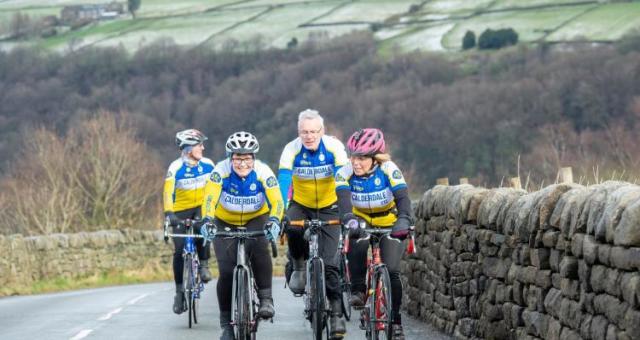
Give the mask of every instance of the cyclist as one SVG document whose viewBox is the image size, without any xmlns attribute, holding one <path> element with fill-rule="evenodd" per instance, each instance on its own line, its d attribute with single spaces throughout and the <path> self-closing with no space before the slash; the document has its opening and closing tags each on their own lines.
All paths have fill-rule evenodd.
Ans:
<svg viewBox="0 0 640 340">
<path fill-rule="evenodd" d="M 281 155 L 278 178 L 283 199 L 287 204 L 290 186 L 293 188 L 292 197 L 286 215 L 290 220 L 313 219 L 327 220 L 338 219 L 337 199 L 335 191 L 335 172 L 348 162 L 347 156 L 343 144 L 335 137 L 324 135 L 323 119 L 316 110 L 307 109 L 300 113 L 298 119 L 298 137 L 286 145 Z M 320 253 L 325 265 L 325 276 L 327 295 L 332 310 L 330 320 L 331 337 L 341 338 L 346 333 L 345 322 L 342 316 L 338 275 L 338 265 L 336 258 L 340 227 L 329 226 L 322 229 L 319 235 Z M 308 258 L 308 248 L 303 229 L 287 228 L 289 254 L 293 263 L 293 272 L 288 284 L 294 294 L 304 294 L 306 280 L 305 271 L 305 258 Z"/>
<path fill-rule="evenodd" d="M 387 266 L 391 278 L 393 339 L 404 339 L 400 310 L 402 295 L 402 285 L 400 279 L 400 262 L 404 248 L 403 240 L 407 237 L 413 220 L 410 200 L 406 183 L 401 171 L 385 151 L 385 140 L 381 130 L 373 128 L 367 128 L 355 132 L 349 139 L 347 145 L 351 163 L 340 169 L 336 175 L 336 190 L 341 219 L 344 225 L 349 227 L 352 239 L 351 249 L 348 255 L 350 271 L 352 275 L 352 307 L 364 307 L 365 288 L 365 277 L 367 269 L 366 258 L 369 245 L 369 237 L 364 238 L 359 227 L 359 219 L 366 221 L 370 226 L 393 228 L 390 237 L 383 238 L 380 245 L 382 260 Z"/>
<path fill-rule="evenodd" d="M 226 143 L 227 158 L 216 165 L 206 186 L 203 213 L 205 222 L 212 222 L 220 228 L 245 228 L 249 231 L 264 230 L 268 239 L 263 238 L 246 241 L 246 249 L 258 289 L 258 296 L 260 303 L 258 314 L 261 318 L 271 318 L 274 314 L 272 291 L 272 262 L 268 247 L 267 239 L 272 240 L 279 234 L 281 220 L 284 210 L 284 205 L 279 190 L 277 180 L 272 170 L 264 163 L 254 158 L 259 149 L 259 143 L 255 136 L 250 133 L 242 131 L 231 134 Z M 213 244 L 220 274 L 217 285 L 217 295 L 220 312 L 220 324 L 223 331 L 221 339 L 233 339 L 233 329 L 231 323 L 231 305 L 233 278 L 233 271 L 236 265 L 237 240 L 219 238 L 215 238 Z"/>
<path fill-rule="evenodd" d="M 195 129 L 187 129 L 177 133 L 175 143 L 181 151 L 181 157 L 171 163 L 165 178 L 163 200 L 165 216 L 169 219 L 170 223 L 174 228 L 174 233 L 185 234 L 183 219 L 196 219 L 200 217 L 200 213 L 203 202 L 205 183 L 215 165 L 210 159 L 203 157 L 204 142 L 208 139 L 203 133 Z M 174 298 L 173 311 L 177 314 L 184 312 L 183 275 L 183 263 L 182 254 L 185 240 L 181 238 L 174 238 L 174 248 L 173 263 L 174 279 L 176 286 L 176 294 Z M 203 281 L 207 282 L 211 280 L 211 274 L 208 267 L 208 260 L 210 256 L 209 248 L 203 246 L 203 242 L 200 238 L 196 243 L 200 264 L 199 272 Z"/>
</svg>

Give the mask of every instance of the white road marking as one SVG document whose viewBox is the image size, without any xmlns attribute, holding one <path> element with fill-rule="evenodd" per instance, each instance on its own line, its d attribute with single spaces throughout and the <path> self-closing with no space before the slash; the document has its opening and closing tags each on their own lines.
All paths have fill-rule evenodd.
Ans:
<svg viewBox="0 0 640 340">
<path fill-rule="evenodd" d="M 127 305 L 132 305 L 136 303 L 150 294 L 147 293 L 137 297 L 127 302 Z"/>
<path fill-rule="evenodd" d="M 98 320 L 100 321 L 104 321 L 109 319 L 114 315 L 122 311 L 122 307 L 120 307 L 99 318 Z"/>
<path fill-rule="evenodd" d="M 85 329 L 83 330 L 82 330 L 70 339 L 71 340 L 78 340 L 83 338 L 90 334 L 93 330 L 91 329 Z"/>
</svg>

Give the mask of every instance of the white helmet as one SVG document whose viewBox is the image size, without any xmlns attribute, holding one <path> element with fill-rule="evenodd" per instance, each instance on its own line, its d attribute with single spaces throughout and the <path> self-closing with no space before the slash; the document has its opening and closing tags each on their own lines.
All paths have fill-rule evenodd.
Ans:
<svg viewBox="0 0 640 340">
<path fill-rule="evenodd" d="M 194 129 L 189 129 L 178 132 L 176 135 L 175 143 L 179 148 L 181 150 L 188 146 L 194 146 L 202 143 L 208 139 L 203 133 L 198 130 Z"/>
<path fill-rule="evenodd" d="M 225 148 L 228 156 L 234 153 L 241 154 L 256 154 L 259 150 L 259 144 L 257 138 L 249 132 L 241 131 L 240 132 L 236 132 L 229 136 L 226 143 Z"/>
</svg>

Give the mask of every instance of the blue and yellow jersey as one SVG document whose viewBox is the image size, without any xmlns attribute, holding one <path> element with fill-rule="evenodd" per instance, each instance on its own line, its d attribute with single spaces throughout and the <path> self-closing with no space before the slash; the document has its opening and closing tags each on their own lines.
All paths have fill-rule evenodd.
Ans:
<svg viewBox="0 0 640 340">
<path fill-rule="evenodd" d="M 370 224 L 383 227 L 387 226 L 392 227 L 397 218 L 393 208 L 396 206 L 393 193 L 397 190 L 407 187 L 405 180 L 401 172 L 395 163 L 390 160 L 377 167 L 370 175 L 364 176 L 356 176 L 350 163 L 341 168 L 336 175 L 336 190 L 348 189 L 351 193 L 351 200 L 354 214 L 362 218 Z"/>
<path fill-rule="evenodd" d="M 163 200 L 164 212 L 173 212 L 182 211 L 203 205 L 204 191 L 206 182 L 214 168 L 214 164 L 209 158 L 203 158 L 193 165 L 189 165 L 183 158 L 179 158 L 170 164 L 164 183 Z"/>
<path fill-rule="evenodd" d="M 233 171 L 230 159 L 227 158 L 216 166 L 205 186 L 205 199 L 202 209 L 202 215 L 212 218 L 217 218 L 229 224 L 240 226 L 246 224 L 249 220 L 267 213 L 281 220 L 284 212 L 284 204 L 279 189 L 278 182 L 272 170 L 265 164 L 259 160 L 255 161 L 254 169 L 247 177 L 242 178 Z"/>
<path fill-rule="evenodd" d="M 309 208 L 321 208 L 326 207 L 338 200 L 335 191 L 335 181 L 334 177 L 337 170 L 348 162 L 348 160 L 344 146 L 337 138 L 324 135 L 321 139 L 318 149 L 314 151 L 308 150 L 302 143 L 301 139 L 297 138 L 286 145 L 282 153 L 279 166 L 279 174 L 278 178 L 283 198 L 286 204 L 290 185 L 293 185 L 293 200 L 302 205 Z"/>
</svg>

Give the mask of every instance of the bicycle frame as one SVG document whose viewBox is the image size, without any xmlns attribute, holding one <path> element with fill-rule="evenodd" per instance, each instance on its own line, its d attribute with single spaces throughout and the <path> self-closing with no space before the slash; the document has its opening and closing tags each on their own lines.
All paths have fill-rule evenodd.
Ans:
<svg viewBox="0 0 640 340">
<path fill-rule="evenodd" d="M 199 277 L 199 258 L 196 250 L 195 239 L 204 237 L 193 233 L 193 226 L 196 221 L 188 219 L 184 221 L 185 230 L 185 234 L 176 234 L 168 232 L 169 224 L 169 220 L 167 219 L 164 226 L 164 237 L 166 242 L 169 237 L 174 238 L 184 238 L 185 240 L 182 255 L 183 261 L 187 262 L 187 259 L 191 259 L 189 264 L 185 263 L 183 271 L 189 274 L 183 277 L 183 280 L 185 289 L 185 293 L 187 300 L 184 302 L 188 304 L 188 309 L 189 327 L 191 328 L 193 318 L 194 323 L 197 323 L 197 314 L 195 310 L 197 306 L 197 299 L 200 299 L 201 294 L 204 289 L 204 284 Z M 188 271 L 186 266 L 191 266 Z"/>
<path fill-rule="evenodd" d="M 215 238 L 221 237 L 227 239 L 238 239 L 237 248 L 236 265 L 233 272 L 232 297 L 232 306 L 236 306 L 232 313 L 232 319 L 231 323 L 234 329 L 236 339 L 244 339 L 248 336 L 253 339 L 257 330 L 260 319 L 256 316 L 259 303 L 256 292 L 257 290 L 251 267 L 247 259 L 245 244 L 247 239 L 252 239 L 265 236 L 264 231 L 247 231 L 243 229 L 239 229 L 234 231 L 225 231 L 217 232 L 216 226 Z M 247 310 L 248 316 L 242 315 L 244 312 L 238 311 L 237 306 L 239 297 L 236 293 L 245 294 L 244 289 L 248 289 L 248 303 L 249 305 Z M 243 287 L 243 291 L 239 293 L 238 282 L 245 282 L 247 287 Z M 272 241 L 272 255 L 277 258 L 277 251 Z M 248 321 L 248 325 L 244 325 L 244 321 Z"/>
<path fill-rule="evenodd" d="M 326 329 L 328 339 L 330 331 L 327 325 L 327 320 L 330 308 L 326 296 L 325 268 L 324 262 L 319 253 L 319 243 L 318 234 L 321 228 L 325 226 L 338 226 L 342 224 L 337 220 L 324 221 L 313 219 L 311 220 L 290 221 L 288 226 L 306 228 L 304 237 L 308 239 L 309 253 L 309 257 L 306 262 L 306 280 L 304 297 L 305 311 L 305 316 L 312 324 L 315 339 L 322 338 L 322 329 Z M 316 288 L 316 292 L 313 291 L 312 284 L 316 284 L 320 281 L 320 286 Z M 319 273 L 313 273 L 313 267 L 319 267 Z M 315 281 L 316 277 L 322 278 L 319 280 Z M 321 323 L 314 325 L 314 318 L 316 323 Z M 315 299 L 321 299 L 321 302 Z M 319 313 L 321 315 L 313 315 Z"/>
<path fill-rule="evenodd" d="M 392 307 L 393 303 L 390 292 L 391 287 L 389 273 L 387 267 L 382 261 L 380 244 L 383 238 L 388 236 L 391 232 L 391 228 L 367 228 L 366 222 L 361 222 L 360 226 L 369 237 L 369 242 L 371 249 L 371 256 L 367 258 L 366 295 L 365 299 L 366 303 L 361 315 L 361 328 L 365 330 L 368 339 L 378 339 L 378 332 L 382 331 L 387 334 L 391 332 Z M 407 254 L 414 254 L 415 250 L 413 229 L 410 229 L 409 238 L 409 244 L 407 248 Z M 375 281 L 380 279 L 383 284 L 379 284 Z M 388 287 L 383 287 L 385 282 Z"/>
</svg>

